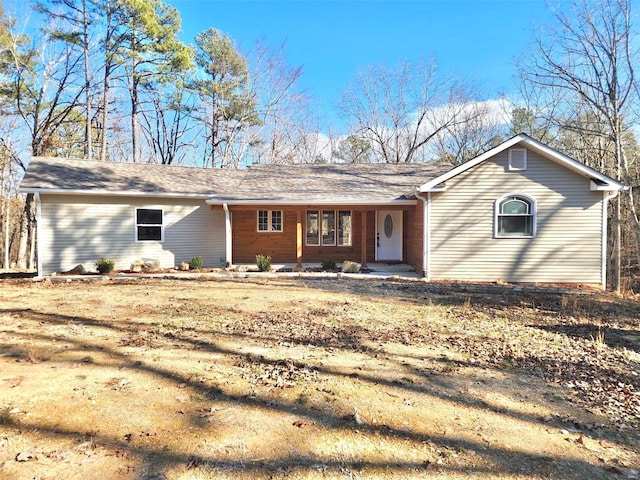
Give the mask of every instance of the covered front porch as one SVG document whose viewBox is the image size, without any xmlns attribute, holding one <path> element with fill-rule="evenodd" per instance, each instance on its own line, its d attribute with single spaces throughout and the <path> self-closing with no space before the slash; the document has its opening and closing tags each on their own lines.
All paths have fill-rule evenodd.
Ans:
<svg viewBox="0 0 640 480">
<path fill-rule="evenodd" d="M 232 265 L 255 264 L 256 255 L 271 256 L 272 265 L 299 271 L 319 267 L 324 260 L 330 259 L 338 265 L 347 260 L 360 263 L 365 270 L 374 265 L 382 272 L 396 265 L 409 264 L 410 252 L 414 248 L 411 227 L 416 208 L 416 200 L 402 200 L 391 204 L 369 205 L 329 205 L 233 204 L 220 206 L 226 211 L 227 262 Z M 413 265 L 407 268 L 415 269 Z"/>
</svg>

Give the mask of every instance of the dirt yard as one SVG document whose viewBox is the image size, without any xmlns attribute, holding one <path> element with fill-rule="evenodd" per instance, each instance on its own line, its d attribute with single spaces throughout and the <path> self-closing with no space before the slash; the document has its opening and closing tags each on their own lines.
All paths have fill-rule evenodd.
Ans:
<svg viewBox="0 0 640 480">
<path fill-rule="evenodd" d="M 327 478 L 542 479 L 638 479 L 640 460 L 640 303 L 594 292 L 584 295 L 511 292 L 471 294 L 419 282 L 327 280 L 116 280 L 60 283 L 0 280 L 0 478 L 21 480 L 106 479 L 180 480 L 260 478 L 321 479 Z"/>
</svg>

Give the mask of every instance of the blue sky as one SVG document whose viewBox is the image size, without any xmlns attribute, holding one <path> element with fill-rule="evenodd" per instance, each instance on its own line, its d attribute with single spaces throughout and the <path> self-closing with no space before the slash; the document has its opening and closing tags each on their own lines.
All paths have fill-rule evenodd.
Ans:
<svg viewBox="0 0 640 480">
<path fill-rule="evenodd" d="M 534 27 L 548 20 L 549 12 L 544 0 L 439 1 L 435 0 L 324 0 L 253 1 L 245 0 L 164 0 L 180 11 L 183 28 L 183 40 L 190 44 L 197 33 L 213 27 L 228 33 L 242 50 L 250 49 L 258 37 L 264 37 L 268 43 L 277 45 L 286 40 L 289 63 L 303 66 L 302 83 L 306 91 L 323 105 L 324 110 L 329 113 L 340 98 L 340 93 L 357 73 L 372 65 L 394 66 L 403 60 L 413 61 L 435 56 L 442 71 L 460 76 L 477 85 L 485 98 L 494 98 L 503 93 L 514 92 L 514 58 L 527 53 Z"/>
</svg>

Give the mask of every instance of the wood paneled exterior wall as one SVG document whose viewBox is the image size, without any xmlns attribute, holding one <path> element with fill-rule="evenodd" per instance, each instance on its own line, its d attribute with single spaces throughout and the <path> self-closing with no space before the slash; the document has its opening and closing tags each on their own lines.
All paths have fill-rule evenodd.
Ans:
<svg viewBox="0 0 640 480">
<path fill-rule="evenodd" d="M 415 271 L 424 275 L 427 273 L 423 271 L 423 222 L 423 211 L 424 207 L 422 201 L 418 201 L 417 205 L 413 208 L 405 211 L 404 218 L 404 250 L 405 262 L 415 268 Z"/>
<path fill-rule="evenodd" d="M 302 238 L 302 263 L 319 263 L 325 258 L 331 258 L 338 263 L 349 260 L 361 263 L 370 263 L 375 261 L 376 209 L 398 208 L 390 207 L 336 205 L 326 206 L 317 205 L 299 206 L 262 205 L 258 206 L 230 206 L 233 249 L 233 263 L 254 263 L 257 254 L 270 255 L 273 263 L 297 263 L 297 234 L 298 218 L 301 218 Z M 314 210 L 352 211 L 352 241 L 350 246 L 306 246 L 306 212 Z M 283 210 L 283 228 L 281 232 L 259 232 L 257 228 L 257 215 L 258 210 Z M 363 243 L 363 218 L 366 214 L 366 241 Z M 404 231 L 405 243 L 408 227 L 405 221 Z M 409 205 L 402 208 L 412 210 L 416 207 Z M 366 257 L 362 256 L 363 244 L 366 249 Z"/>
</svg>

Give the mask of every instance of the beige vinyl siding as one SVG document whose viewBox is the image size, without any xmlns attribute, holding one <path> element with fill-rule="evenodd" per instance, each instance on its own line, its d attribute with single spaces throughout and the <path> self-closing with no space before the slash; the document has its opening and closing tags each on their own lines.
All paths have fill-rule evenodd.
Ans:
<svg viewBox="0 0 640 480">
<path fill-rule="evenodd" d="M 133 261 L 142 258 L 158 259 L 163 267 L 172 267 L 195 256 L 202 256 L 206 267 L 219 267 L 225 255 L 224 211 L 211 210 L 204 200 L 121 197 L 109 197 L 41 194 L 41 218 L 39 228 L 40 254 L 42 258 L 43 274 L 68 270 L 80 263 L 92 265 L 101 256 L 115 258 L 117 269 L 128 269 Z M 136 242 L 135 212 L 136 208 L 164 209 L 164 242 Z"/>
<path fill-rule="evenodd" d="M 508 171 L 508 150 L 448 181 L 444 193 L 432 193 L 431 218 L 431 278 L 485 281 L 578 283 L 597 284 L 601 283 L 602 192 L 591 192 L 589 180 L 529 150 L 526 171 Z M 535 238 L 494 238 L 494 207 L 496 199 L 508 194 L 519 193 L 533 197 L 537 203 L 537 233 Z"/>
</svg>

